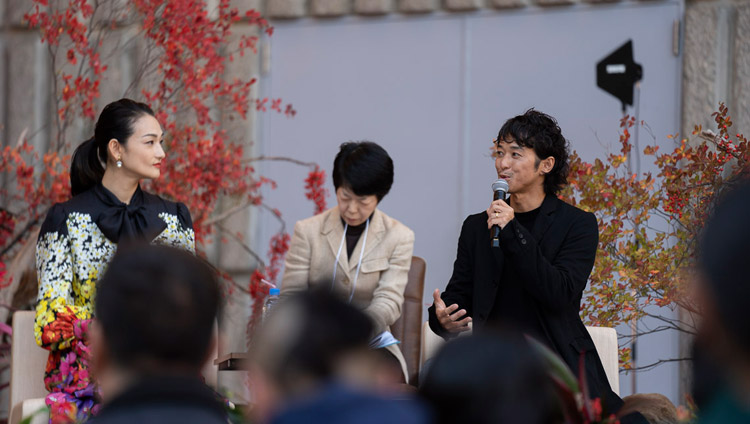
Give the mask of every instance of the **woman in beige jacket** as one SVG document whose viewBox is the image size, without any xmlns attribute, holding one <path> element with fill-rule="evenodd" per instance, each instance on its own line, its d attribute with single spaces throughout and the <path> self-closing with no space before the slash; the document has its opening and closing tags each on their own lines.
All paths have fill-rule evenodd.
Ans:
<svg viewBox="0 0 750 424">
<path fill-rule="evenodd" d="M 296 223 L 285 265 L 281 291 L 281 297 L 316 286 L 325 286 L 364 311 L 372 319 L 375 329 L 373 337 L 390 330 L 390 326 L 400 317 L 414 243 L 414 233 L 406 226 L 377 209 L 378 204 L 390 189 L 393 181 L 393 162 L 385 150 L 373 142 L 350 142 L 342 144 L 334 161 L 333 180 L 336 191 L 337 206 L 317 215 Z M 406 382 L 406 368 L 403 356 L 396 343 L 383 348 L 399 361 Z"/>
</svg>

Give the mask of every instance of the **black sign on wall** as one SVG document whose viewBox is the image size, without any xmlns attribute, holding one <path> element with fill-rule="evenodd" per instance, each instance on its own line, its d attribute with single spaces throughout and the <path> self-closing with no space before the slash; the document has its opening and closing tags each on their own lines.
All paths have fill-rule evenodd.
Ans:
<svg viewBox="0 0 750 424">
<path fill-rule="evenodd" d="M 627 104 L 633 106 L 633 99 L 634 85 L 641 80 L 643 71 L 641 65 L 634 62 L 633 53 L 633 45 L 632 40 L 629 40 L 606 57 L 597 64 L 597 86 L 619 99 L 622 103 L 623 113 Z"/>
</svg>

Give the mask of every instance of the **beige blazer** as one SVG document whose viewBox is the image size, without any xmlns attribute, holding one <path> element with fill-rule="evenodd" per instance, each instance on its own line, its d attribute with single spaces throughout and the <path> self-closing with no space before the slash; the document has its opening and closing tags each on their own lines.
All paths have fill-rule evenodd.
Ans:
<svg viewBox="0 0 750 424">
<path fill-rule="evenodd" d="M 376 335 L 386 330 L 400 317 L 413 250 L 414 232 L 377 208 L 371 219 L 359 276 L 353 290 L 357 266 L 365 234 L 360 237 L 350 259 L 344 245 L 337 265 L 336 278 L 332 290 L 346 300 L 354 289 L 352 304 L 363 310 L 373 321 Z M 322 285 L 331 286 L 335 260 L 344 232 L 344 226 L 341 220 L 338 206 L 320 214 L 297 222 L 287 255 L 281 289 L 281 297 L 307 289 L 312 285 Z M 395 354 L 403 364 L 403 356 L 399 349 L 387 349 Z"/>
</svg>

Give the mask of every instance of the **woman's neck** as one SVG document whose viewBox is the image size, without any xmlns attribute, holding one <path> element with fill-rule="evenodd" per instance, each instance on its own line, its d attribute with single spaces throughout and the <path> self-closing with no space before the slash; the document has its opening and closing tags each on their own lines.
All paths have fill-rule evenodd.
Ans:
<svg viewBox="0 0 750 424">
<path fill-rule="evenodd" d="M 126 176 L 111 170 L 106 170 L 102 179 L 102 185 L 111 192 L 122 202 L 128 205 L 138 186 L 139 182 L 137 178 L 126 177 Z"/>
</svg>

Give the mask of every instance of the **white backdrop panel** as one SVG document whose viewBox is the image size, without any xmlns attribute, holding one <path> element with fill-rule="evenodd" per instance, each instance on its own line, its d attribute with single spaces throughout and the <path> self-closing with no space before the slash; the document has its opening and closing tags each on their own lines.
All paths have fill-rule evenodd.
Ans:
<svg viewBox="0 0 750 424">
<path fill-rule="evenodd" d="M 445 287 L 451 272 L 460 225 L 467 214 L 485 210 L 491 197 L 490 184 L 496 178 L 489 154 L 490 143 L 505 120 L 533 106 L 556 117 L 571 145 L 588 161 L 616 147 L 618 126 L 621 115 L 619 102 L 595 86 L 595 63 L 624 42 L 633 38 L 636 61 L 644 66 L 639 118 L 646 121 L 661 144 L 679 128 L 681 58 L 672 55 L 672 23 L 682 15 L 681 4 L 676 1 L 651 4 L 628 4 L 604 6 L 579 6 L 555 10 L 527 9 L 511 12 L 421 17 L 303 21 L 278 24 L 272 40 L 271 73 L 263 79 L 263 92 L 292 102 L 299 113 L 293 120 L 271 113 L 263 115 L 259 148 L 267 155 L 292 157 L 319 163 L 327 172 L 330 187 L 329 206 L 335 204 L 330 176 L 333 158 L 342 141 L 368 139 L 382 144 L 394 159 L 396 176 L 393 189 L 379 207 L 416 231 L 415 254 L 427 260 L 426 303 L 430 303 L 432 290 Z M 279 182 L 279 189 L 268 193 L 267 201 L 282 211 L 290 229 L 294 222 L 312 214 L 312 204 L 303 197 L 305 169 L 285 163 L 265 163 L 260 171 Z M 677 403 L 677 366 L 665 366 L 639 376 L 638 391 L 663 393 Z M 673 334 L 643 339 L 638 353 L 640 362 L 677 355 L 677 337 Z M 267 240 L 278 228 L 270 216 L 262 216 L 255 233 L 256 248 L 265 253 Z M 622 378 L 622 395 L 630 393 L 629 378 Z M 651 142 L 649 134 L 641 130 L 641 146 Z"/>
</svg>

